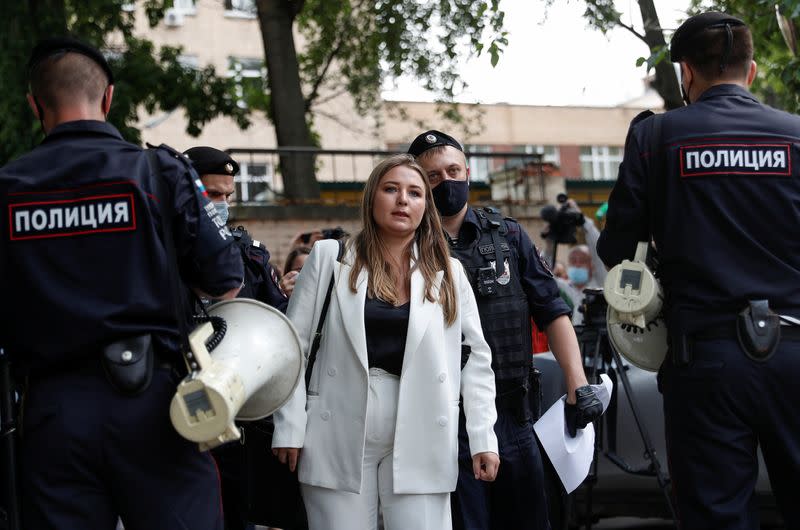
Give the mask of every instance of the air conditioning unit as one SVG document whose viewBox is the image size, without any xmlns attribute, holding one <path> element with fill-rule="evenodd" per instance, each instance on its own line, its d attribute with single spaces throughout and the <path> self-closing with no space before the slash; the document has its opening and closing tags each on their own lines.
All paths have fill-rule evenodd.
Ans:
<svg viewBox="0 0 800 530">
<path fill-rule="evenodd" d="M 183 25 L 184 21 L 184 17 L 183 13 L 178 11 L 173 8 L 169 8 L 165 13 L 165 17 L 164 19 L 166 27 L 179 27 Z"/>
</svg>

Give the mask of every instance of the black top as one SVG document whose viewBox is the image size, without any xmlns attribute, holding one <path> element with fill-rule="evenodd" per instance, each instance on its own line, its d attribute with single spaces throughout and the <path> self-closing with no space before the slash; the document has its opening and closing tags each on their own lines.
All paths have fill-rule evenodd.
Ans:
<svg viewBox="0 0 800 530">
<path fill-rule="evenodd" d="M 380 299 L 367 297 L 365 304 L 364 314 L 368 359 L 369 368 L 379 368 L 397 376 L 401 375 L 410 311 L 410 301 L 397 307 Z"/>
<path fill-rule="evenodd" d="M 0 311 L 0 345 L 30 368 L 47 368 L 93 356 L 105 345 L 129 336 L 154 333 L 156 345 L 168 351 L 177 351 L 178 333 L 166 270 L 166 253 L 161 238 L 159 199 L 145 153 L 138 146 L 125 142 L 113 126 L 100 121 L 73 121 L 56 126 L 37 148 L 0 169 L 0 298 L 5 302 Z M 165 148 L 157 150 L 163 178 L 172 191 L 174 239 L 183 281 L 211 295 L 219 295 L 242 284 L 242 260 L 229 231 L 195 182 L 198 178 L 184 157 Z"/>
</svg>

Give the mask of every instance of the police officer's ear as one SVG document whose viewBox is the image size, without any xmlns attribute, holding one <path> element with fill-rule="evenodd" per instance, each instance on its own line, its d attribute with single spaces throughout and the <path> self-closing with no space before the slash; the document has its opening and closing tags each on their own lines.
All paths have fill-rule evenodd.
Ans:
<svg viewBox="0 0 800 530">
<path fill-rule="evenodd" d="M 755 79 L 757 72 L 757 66 L 756 62 L 751 60 L 748 70 L 746 81 L 746 86 L 749 88 Z"/>
<path fill-rule="evenodd" d="M 26 96 L 29 105 L 34 115 L 37 119 L 41 121 L 44 117 L 40 115 L 40 110 L 34 97 L 32 94 L 28 93 Z"/>
<path fill-rule="evenodd" d="M 679 63 L 680 67 L 681 81 L 685 90 L 688 92 L 691 85 L 694 80 L 695 75 L 693 70 L 691 66 L 686 62 L 683 61 Z"/>
<path fill-rule="evenodd" d="M 104 91 L 103 97 L 101 101 L 101 109 L 104 116 L 107 116 L 110 110 L 111 103 L 113 96 L 114 88 L 114 84 L 109 84 Z"/>
</svg>

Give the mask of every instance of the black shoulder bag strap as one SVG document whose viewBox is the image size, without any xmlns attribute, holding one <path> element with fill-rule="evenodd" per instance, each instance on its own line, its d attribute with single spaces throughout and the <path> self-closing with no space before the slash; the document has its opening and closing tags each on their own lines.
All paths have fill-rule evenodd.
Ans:
<svg viewBox="0 0 800 530">
<path fill-rule="evenodd" d="M 321 311 L 317 327 L 309 353 L 305 375 L 305 379 L 306 389 L 308 389 L 314 365 L 317 357 L 317 353 L 322 339 L 322 330 L 326 317 L 331 297 L 335 282 L 335 273 L 332 272 L 330 281 Z M 342 258 L 344 245 L 340 239 L 338 253 L 336 262 L 340 262 Z M 334 267 L 337 265 L 334 262 Z"/>
<path fill-rule="evenodd" d="M 167 187 L 163 177 L 160 163 L 158 157 L 157 148 L 150 148 L 145 150 L 151 174 L 151 178 L 155 185 L 161 217 L 162 236 L 167 255 L 167 269 L 171 291 L 171 300 L 179 331 L 181 353 L 190 372 L 197 371 L 198 367 L 188 341 L 189 330 L 187 326 L 183 292 L 181 290 L 183 283 L 178 272 L 178 261 L 174 241 L 172 217 L 174 212 L 172 206 L 173 193 Z"/>
<path fill-rule="evenodd" d="M 492 215 L 491 218 L 482 210 L 478 214 L 479 216 L 489 228 L 492 242 L 494 247 L 495 261 L 495 268 L 496 276 L 499 277 L 505 273 L 505 267 L 500 236 L 500 232 L 504 224 L 502 217 L 499 215 Z M 494 211 L 489 211 L 490 214 L 494 214 Z"/>
</svg>

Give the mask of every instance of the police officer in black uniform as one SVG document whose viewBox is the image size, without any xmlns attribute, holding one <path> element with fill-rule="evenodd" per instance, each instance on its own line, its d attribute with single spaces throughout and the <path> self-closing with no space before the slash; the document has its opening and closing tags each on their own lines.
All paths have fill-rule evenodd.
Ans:
<svg viewBox="0 0 800 530">
<path fill-rule="evenodd" d="M 552 274 L 528 236 L 518 223 L 492 208 L 472 208 L 467 204 L 469 172 L 461 145 L 451 136 L 435 130 L 421 133 L 412 143 L 408 152 L 416 157 L 430 179 L 434 199 L 449 240 L 452 255 L 460 260 L 471 280 L 478 304 L 484 335 L 492 350 L 492 365 L 496 379 L 498 421 L 494 426 L 498 438 L 501 463 L 496 481 L 489 484 L 475 479 L 470 456 L 463 412 L 460 416 L 459 435 L 459 457 L 460 471 L 457 489 L 452 497 L 454 528 L 472 530 L 549 529 L 542 461 L 532 428 L 532 416 L 527 395 L 532 367 L 531 315 L 539 328 L 546 331 L 552 349 L 565 374 L 568 391 L 567 424 L 572 435 L 600 415 L 603 407 L 586 380 L 576 337 L 569 316 L 571 311 L 561 298 Z"/>
<path fill-rule="evenodd" d="M 281 290 L 276 272 L 270 263 L 270 253 L 262 243 L 253 239 L 243 226 L 230 227 L 235 243 L 240 250 L 245 267 L 245 281 L 238 296 L 255 299 L 268 304 L 284 312 L 288 304 L 288 298 Z M 205 192 L 216 208 L 222 221 L 228 223 L 230 202 L 235 190 L 234 176 L 239 172 L 239 165 L 229 154 L 211 147 L 200 146 L 188 149 L 184 152 L 201 179 Z"/>
<path fill-rule="evenodd" d="M 213 453 L 220 470 L 226 530 L 243 530 L 253 528 L 252 521 L 291 530 L 299 530 L 306 527 L 305 514 L 296 477 L 270 451 L 273 426 L 271 417 L 260 421 L 238 424 L 244 439 L 216 448 Z M 230 228 L 244 264 L 245 281 L 237 297 L 253 298 L 285 312 L 289 299 L 279 287 L 277 276 L 270 262 L 270 255 L 265 246 L 250 236 L 243 226 Z M 234 177 L 239 172 L 239 164 L 228 154 L 212 147 L 198 146 L 184 152 L 201 179 L 205 192 L 214 205 L 223 221 L 228 222 L 230 201 L 235 191 Z"/>
<path fill-rule="evenodd" d="M 680 64 L 686 107 L 653 117 L 650 112 L 635 119 L 629 131 L 619 177 L 610 198 L 606 226 L 598 243 L 598 253 L 609 267 L 633 257 L 637 241 L 653 241 L 657 250 L 657 273 L 666 294 L 665 315 L 670 334 L 669 354 L 660 374 L 672 487 L 682 528 L 759 529 L 754 489 L 758 472 L 757 445 L 761 446 L 776 500 L 789 528 L 799 527 L 796 505 L 800 472 L 800 404 L 794 396 L 800 369 L 800 328 L 788 325 L 800 317 L 800 244 L 796 233 L 800 222 L 800 118 L 762 105 L 747 91 L 756 74 L 750 31 L 743 21 L 724 13 L 708 12 L 690 18 L 672 35 L 671 60 Z"/>
<path fill-rule="evenodd" d="M 25 379 L 21 466 L 23 490 L 23 525 L 30 529 L 114 529 L 120 516 L 127 530 L 148 530 L 160 528 L 222 529 L 220 491 L 213 459 L 177 434 L 169 420 L 169 405 L 179 379 L 175 367 L 181 366 L 179 326 L 171 298 L 160 208 L 173 212 L 174 242 L 183 280 L 208 297 L 230 298 L 236 295 L 243 279 L 242 265 L 231 236 L 214 209 L 195 184 L 196 176 L 183 156 L 165 147 L 154 152 L 161 171 L 151 166 L 144 150 L 123 140 L 118 131 L 104 120 L 113 96 L 113 75 L 101 52 L 72 38 L 53 38 L 38 43 L 29 61 L 32 109 L 41 122 L 47 138 L 37 148 L 0 169 L 0 316 L 2 341 Z M 162 179 L 167 197 L 160 193 L 156 179 Z"/>
</svg>

